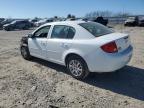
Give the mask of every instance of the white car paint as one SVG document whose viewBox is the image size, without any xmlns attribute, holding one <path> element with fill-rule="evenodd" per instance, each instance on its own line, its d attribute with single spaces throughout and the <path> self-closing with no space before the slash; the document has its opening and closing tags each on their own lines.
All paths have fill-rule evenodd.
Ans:
<svg viewBox="0 0 144 108">
<path fill-rule="evenodd" d="M 76 54 L 80 56 L 84 59 L 87 64 L 88 68 L 90 72 L 111 72 L 119 69 L 125 66 L 130 60 L 132 56 L 132 48 L 129 37 L 127 34 L 117 33 L 113 33 L 105 35 L 98 37 L 93 36 L 92 34 L 78 24 L 83 23 L 87 23 L 84 21 L 66 21 L 62 22 L 56 22 L 50 23 L 43 25 L 35 30 L 32 34 L 33 34 L 40 28 L 48 25 L 52 25 L 49 32 L 47 38 L 39 38 L 35 39 L 31 38 L 28 39 L 28 44 L 29 50 L 31 55 L 46 60 L 63 65 L 66 65 L 65 60 L 68 54 Z M 52 40 L 51 35 L 53 28 L 56 25 L 66 25 L 75 28 L 76 32 L 76 33 L 73 39 L 53 39 Z M 114 53 L 108 53 L 104 52 L 101 48 L 101 46 L 108 43 L 114 41 L 115 41 L 118 48 L 118 52 Z M 123 39 L 126 38 L 128 39 Z"/>
</svg>

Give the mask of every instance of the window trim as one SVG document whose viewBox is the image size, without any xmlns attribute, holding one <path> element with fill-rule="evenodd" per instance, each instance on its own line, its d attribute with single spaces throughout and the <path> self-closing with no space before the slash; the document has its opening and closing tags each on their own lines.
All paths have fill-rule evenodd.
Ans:
<svg viewBox="0 0 144 108">
<path fill-rule="evenodd" d="M 72 39 L 70 40 L 74 39 L 76 33 L 76 29 L 74 27 L 67 25 L 53 25 L 52 31 L 51 32 L 50 39 L 67 39 L 69 40 Z M 53 31 L 55 26 L 67 26 L 65 27 L 73 28 L 75 33 L 73 37 L 74 38 L 68 38 L 68 36 L 67 34 L 67 38 L 52 38 Z M 68 32 L 69 32 L 69 31 L 68 30 Z"/>
<path fill-rule="evenodd" d="M 49 31 L 48 32 L 48 33 L 49 34 L 51 27 L 51 25 L 47 25 L 42 27 L 41 27 L 36 30 L 33 34 L 34 39 L 35 38 L 45 38 L 44 37 L 40 37 L 35 36 L 36 32 L 37 32 L 42 29 L 46 27 L 50 27 Z M 48 36 L 47 34 L 47 37 L 45 37 L 46 38 L 48 38 Z"/>
</svg>

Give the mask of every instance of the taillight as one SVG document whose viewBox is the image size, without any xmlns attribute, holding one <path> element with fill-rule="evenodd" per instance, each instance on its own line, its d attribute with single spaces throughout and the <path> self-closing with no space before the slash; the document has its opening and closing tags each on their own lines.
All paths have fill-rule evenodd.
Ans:
<svg viewBox="0 0 144 108">
<path fill-rule="evenodd" d="M 102 46 L 101 45 L 102 50 L 108 53 L 113 53 L 118 52 L 117 46 L 115 42 L 111 42 L 106 44 Z"/>
</svg>

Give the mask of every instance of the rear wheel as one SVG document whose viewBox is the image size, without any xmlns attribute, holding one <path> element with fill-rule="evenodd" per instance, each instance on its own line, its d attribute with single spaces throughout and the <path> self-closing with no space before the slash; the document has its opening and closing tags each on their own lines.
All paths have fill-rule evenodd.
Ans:
<svg viewBox="0 0 144 108">
<path fill-rule="evenodd" d="M 83 59 L 81 57 L 77 56 L 72 56 L 70 57 L 69 57 L 66 64 L 67 64 L 67 68 L 70 73 L 74 78 L 79 79 L 83 79 L 87 77 L 89 73 L 87 65 Z"/>
<path fill-rule="evenodd" d="M 31 59 L 31 56 L 29 52 L 28 48 L 23 46 L 22 48 L 21 46 L 21 54 L 24 59 L 29 60 Z"/>
</svg>

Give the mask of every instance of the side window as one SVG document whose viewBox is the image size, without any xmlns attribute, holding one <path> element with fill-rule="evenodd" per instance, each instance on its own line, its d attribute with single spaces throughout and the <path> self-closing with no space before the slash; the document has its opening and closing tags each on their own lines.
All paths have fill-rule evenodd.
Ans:
<svg viewBox="0 0 144 108">
<path fill-rule="evenodd" d="M 52 33 L 51 38 L 67 38 L 67 36 L 69 28 L 66 26 L 60 25 L 56 25 L 58 26 L 54 26 Z"/>
<path fill-rule="evenodd" d="M 73 27 L 69 27 L 69 29 L 67 37 L 69 39 L 73 39 L 74 36 L 76 31 L 75 30 Z"/>
<path fill-rule="evenodd" d="M 22 25 L 23 23 L 23 21 L 20 21 L 16 23 Z"/>
<path fill-rule="evenodd" d="M 18 21 L 16 21 L 15 24 L 20 24 L 20 22 Z"/>
<path fill-rule="evenodd" d="M 57 25 L 55 26 L 54 26 L 51 37 L 52 38 L 66 39 L 72 39 L 74 37 L 75 33 L 75 29 L 71 27 L 62 25 Z"/>
<path fill-rule="evenodd" d="M 33 36 L 40 38 L 46 38 L 50 29 L 51 26 L 46 26 L 41 28 L 33 34 L 35 35 Z"/>
</svg>

